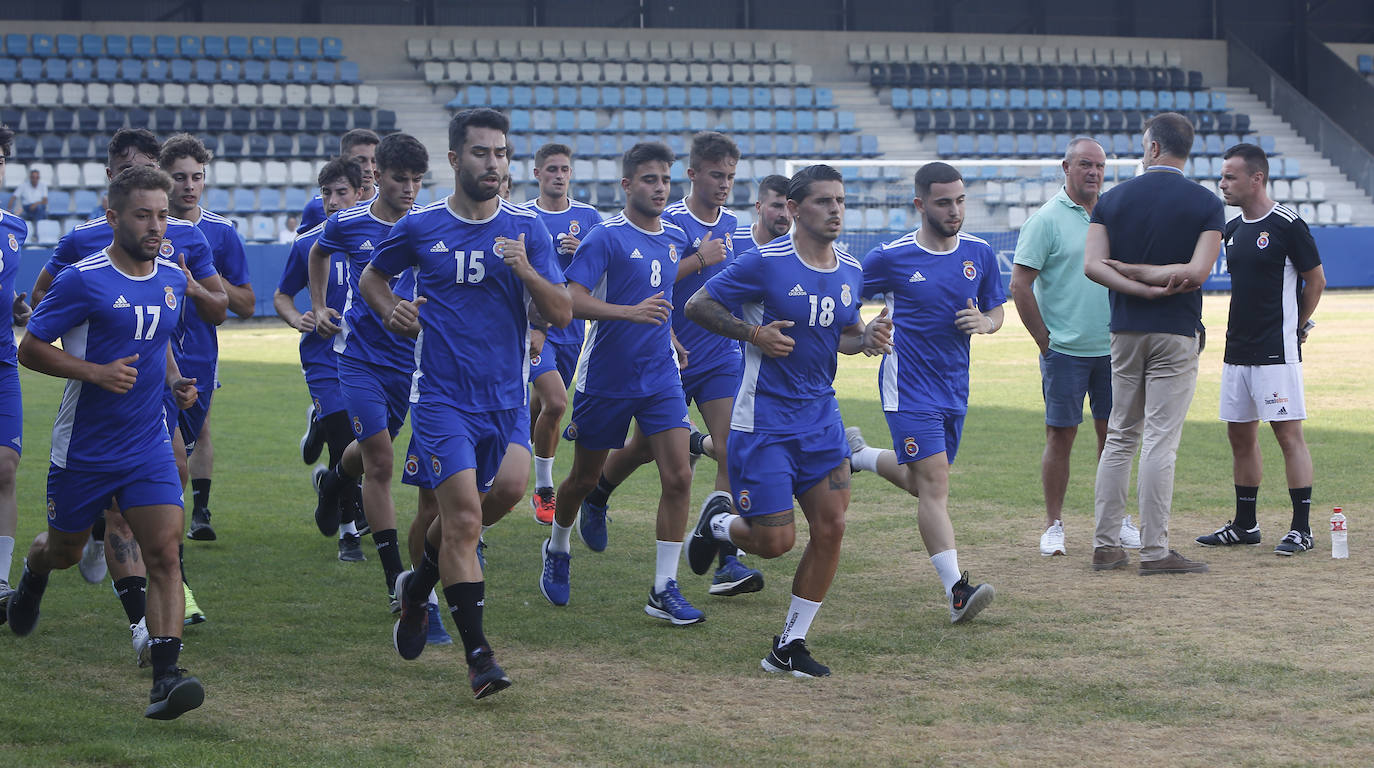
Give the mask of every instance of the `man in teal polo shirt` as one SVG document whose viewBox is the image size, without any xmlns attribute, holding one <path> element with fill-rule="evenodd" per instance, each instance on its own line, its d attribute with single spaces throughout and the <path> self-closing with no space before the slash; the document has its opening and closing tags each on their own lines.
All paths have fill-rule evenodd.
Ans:
<svg viewBox="0 0 1374 768">
<path fill-rule="evenodd" d="M 1070 472 L 1070 454 L 1082 416 L 1085 395 L 1089 400 L 1097 438 L 1097 456 L 1102 454 L 1111 407 L 1111 384 L 1108 289 L 1088 279 L 1083 272 L 1083 252 L 1091 214 L 1100 193 L 1106 160 L 1103 148 L 1093 138 L 1079 137 L 1069 142 L 1062 165 L 1065 177 L 1064 187 L 1023 224 L 1016 247 L 1011 284 L 1011 295 L 1024 325 L 1039 348 L 1046 423 L 1046 446 L 1042 456 L 1041 469 L 1047 524 L 1039 542 L 1043 556 L 1065 555 L 1065 537 L 1061 514 Z M 1122 546 L 1140 548 L 1139 533 L 1127 515 L 1121 529 Z"/>
</svg>

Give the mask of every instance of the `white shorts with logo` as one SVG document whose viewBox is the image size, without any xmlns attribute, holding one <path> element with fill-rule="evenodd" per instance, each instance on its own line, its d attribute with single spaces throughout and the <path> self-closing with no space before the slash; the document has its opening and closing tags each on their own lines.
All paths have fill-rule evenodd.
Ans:
<svg viewBox="0 0 1374 768">
<path fill-rule="evenodd" d="M 1303 377 L 1301 363 L 1267 365 L 1241 365 L 1223 364 L 1219 414 L 1221 420 L 1229 422 L 1276 421 L 1302 420 L 1306 419 Z"/>
</svg>

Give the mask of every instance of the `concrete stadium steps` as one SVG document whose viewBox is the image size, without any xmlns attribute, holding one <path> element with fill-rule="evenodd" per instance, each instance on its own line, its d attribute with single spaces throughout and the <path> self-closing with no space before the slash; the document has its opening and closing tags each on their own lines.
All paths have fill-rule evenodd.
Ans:
<svg viewBox="0 0 1374 768">
<path fill-rule="evenodd" d="M 1234 111 L 1249 114 L 1251 118 L 1251 132 L 1274 137 L 1276 146 L 1285 158 L 1296 158 L 1301 165 L 1302 173 L 1307 180 L 1324 182 L 1326 190 L 1325 202 L 1350 204 L 1352 214 L 1351 224 L 1355 226 L 1374 226 L 1374 201 L 1324 157 L 1291 126 L 1285 122 L 1251 91 L 1241 88 L 1226 87 L 1215 89 L 1226 93 L 1229 107 Z"/>
<path fill-rule="evenodd" d="M 429 154 L 430 178 L 429 185 L 448 188 L 453 187 L 454 179 L 447 161 L 448 142 L 447 131 L 449 116 L 442 104 L 448 99 L 420 79 L 418 73 L 411 79 L 369 80 L 379 88 L 379 108 L 393 110 L 396 114 L 398 129 L 414 136 L 425 146 Z"/>
</svg>

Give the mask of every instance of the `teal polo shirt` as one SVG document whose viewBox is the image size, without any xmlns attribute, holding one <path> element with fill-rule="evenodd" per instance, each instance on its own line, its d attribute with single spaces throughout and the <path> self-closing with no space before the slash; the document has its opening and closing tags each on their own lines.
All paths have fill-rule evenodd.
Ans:
<svg viewBox="0 0 1374 768">
<path fill-rule="evenodd" d="M 1014 263 L 1038 270 L 1033 289 L 1044 322 L 1049 332 L 1051 350 L 1078 357 L 1106 356 L 1110 354 L 1110 311 L 1107 288 L 1087 278 L 1084 272 L 1084 251 L 1090 216 L 1082 206 L 1072 201 L 1062 186 L 1059 192 L 1030 217 L 1021 228 L 1015 250 Z"/>
</svg>

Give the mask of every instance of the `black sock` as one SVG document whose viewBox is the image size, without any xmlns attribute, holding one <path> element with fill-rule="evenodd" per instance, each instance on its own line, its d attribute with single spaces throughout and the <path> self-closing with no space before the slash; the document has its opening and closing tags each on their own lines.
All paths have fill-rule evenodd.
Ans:
<svg viewBox="0 0 1374 768">
<path fill-rule="evenodd" d="M 409 578 L 407 587 L 408 599 L 413 603 L 418 603 L 426 600 L 429 592 L 438 582 L 440 578 L 438 549 L 426 540 L 424 546 L 424 553 L 421 562 L 415 570 L 414 574 Z"/>
<path fill-rule="evenodd" d="M 171 637 L 151 637 L 150 642 L 150 652 L 154 681 L 171 674 L 175 671 L 182 646 L 181 638 Z"/>
<path fill-rule="evenodd" d="M 1254 528 L 1257 524 L 1256 514 L 1258 486 L 1247 486 L 1235 485 L 1236 503 L 1236 511 L 1232 526 L 1241 531 L 1248 531 Z"/>
<path fill-rule="evenodd" d="M 187 580 L 184 565 L 184 542 L 179 544 L 178 551 L 178 557 L 181 579 L 182 583 L 189 587 L 189 581 Z"/>
<path fill-rule="evenodd" d="M 396 577 L 403 571 L 399 552 L 397 532 L 395 528 L 378 531 L 373 531 L 373 540 L 383 568 L 387 587 L 389 593 L 394 593 Z"/>
<path fill-rule="evenodd" d="M 191 482 L 193 497 L 193 510 L 208 510 L 208 501 L 211 485 L 211 478 L 193 478 Z"/>
<path fill-rule="evenodd" d="M 353 476 L 344 469 L 341 460 L 333 465 L 333 470 L 340 480 L 342 482 L 353 484 L 357 484 L 359 478 Z"/>
<path fill-rule="evenodd" d="M 463 643 L 466 657 L 470 662 L 474 651 L 487 647 L 487 641 L 484 635 L 482 623 L 485 582 L 467 582 L 454 584 L 444 588 L 444 595 Z"/>
<path fill-rule="evenodd" d="M 30 570 L 26 563 L 23 569 L 23 574 L 21 578 L 24 580 L 26 589 L 35 595 L 41 597 L 45 591 L 48 581 L 49 574 L 45 574 L 39 575 Z"/>
<path fill-rule="evenodd" d="M 146 591 L 147 581 L 145 577 L 131 576 L 114 581 L 114 590 L 124 609 L 130 624 L 135 624 L 144 618 L 146 611 Z"/>
<path fill-rule="evenodd" d="M 320 420 L 324 433 L 328 454 L 329 467 L 337 467 L 342 458 L 344 451 L 353 438 L 346 411 L 339 411 L 325 416 Z"/>
<path fill-rule="evenodd" d="M 98 542 L 103 542 L 105 536 L 106 524 L 103 514 L 98 516 L 91 529 L 91 538 Z"/>
<path fill-rule="evenodd" d="M 611 494 L 613 493 L 618 484 L 610 482 L 603 474 L 600 478 L 596 487 L 586 498 L 586 502 L 599 507 L 603 507 L 607 505 Z"/>
<path fill-rule="evenodd" d="M 1312 488 L 1308 486 L 1303 488 L 1289 488 L 1293 509 L 1291 529 L 1301 531 L 1310 535 L 1310 524 L 1309 520 Z"/>
</svg>

